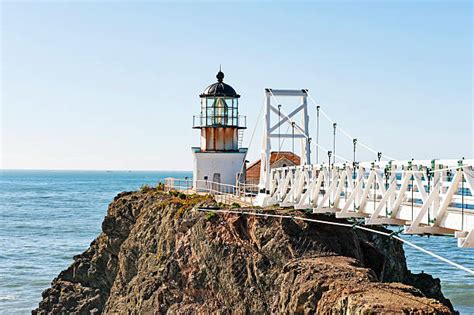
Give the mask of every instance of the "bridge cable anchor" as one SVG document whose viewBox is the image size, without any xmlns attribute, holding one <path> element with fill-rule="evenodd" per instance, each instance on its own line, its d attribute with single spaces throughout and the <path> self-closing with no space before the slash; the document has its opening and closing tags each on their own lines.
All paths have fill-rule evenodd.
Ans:
<svg viewBox="0 0 474 315">
<path fill-rule="evenodd" d="M 356 230 L 358 226 L 361 226 L 363 222 L 361 221 L 357 221 L 353 223 L 351 227 L 353 230 Z"/>
<path fill-rule="evenodd" d="M 398 236 L 402 231 L 400 230 L 398 231 L 394 231 L 389 234 L 390 239 L 393 239 L 394 236 Z"/>
</svg>

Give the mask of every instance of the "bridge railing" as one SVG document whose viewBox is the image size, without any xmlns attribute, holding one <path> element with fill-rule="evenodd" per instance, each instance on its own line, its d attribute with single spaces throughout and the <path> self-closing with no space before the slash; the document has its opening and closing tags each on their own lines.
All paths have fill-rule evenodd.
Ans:
<svg viewBox="0 0 474 315">
<path fill-rule="evenodd" d="M 198 180 L 194 181 L 190 179 L 166 178 L 164 181 L 165 191 L 175 190 L 186 193 L 205 193 L 217 196 L 216 200 L 225 204 L 240 203 L 248 205 L 252 205 L 256 196 L 257 186 L 243 183 L 239 183 L 236 185 L 232 185 L 206 180 Z M 195 191 L 194 184 L 199 184 L 199 191 Z"/>
<path fill-rule="evenodd" d="M 314 213 L 324 213 L 331 212 L 342 218 L 365 218 L 366 224 L 383 224 L 406 225 L 405 233 L 422 234 L 455 234 L 464 239 L 474 228 L 474 173 L 473 168 L 474 160 L 421 160 L 404 161 L 348 163 L 326 165 L 308 165 L 278 168 L 271 170 L 270 191 L 270 203 L 299 208 L 312 208 Z M 472 246 L 474 246 L 474 232 L 472 235 Z"/>
</svg>

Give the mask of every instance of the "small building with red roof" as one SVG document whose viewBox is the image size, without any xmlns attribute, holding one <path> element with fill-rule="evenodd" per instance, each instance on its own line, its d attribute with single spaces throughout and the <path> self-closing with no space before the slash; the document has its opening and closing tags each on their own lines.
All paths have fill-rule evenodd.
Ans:
<svg viewBox="0 0 474 315">
<path fill-rule="evenodd" d="M 301 161 L 299 156 L 290 151 L 277 151 L 275 152 L 271 152 L 270 159 L 270 169 L 281 167 L 293 166 L 300 165 Z M 257 160 L 246 167 L 246 184 L 258 184 L 260 176 L 261 160 Z"/>
</svg>

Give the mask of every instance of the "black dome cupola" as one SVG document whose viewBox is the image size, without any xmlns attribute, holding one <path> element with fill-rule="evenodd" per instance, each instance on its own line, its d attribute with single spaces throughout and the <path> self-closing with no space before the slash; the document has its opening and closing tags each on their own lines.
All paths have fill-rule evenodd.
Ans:
<svg viewBox="0 0 474 315">
<path fill-rule="evenodd" d="M 208 86 L 203 92 L 200 96 L 201 97 L 215 97 L 213 96 L 226 97 L 239 98 L 240 96 L 231 86 L 223 82 L 224 76 L 224 74 L 220 69 L 216 76 L 218 82 L 215 83 Z"/>
</svg>

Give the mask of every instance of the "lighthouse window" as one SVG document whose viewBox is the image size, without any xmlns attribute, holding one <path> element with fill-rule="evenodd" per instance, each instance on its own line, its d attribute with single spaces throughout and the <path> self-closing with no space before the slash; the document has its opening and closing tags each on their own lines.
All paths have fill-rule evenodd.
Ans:
<svg viewBox="0 0 474 315">
<path fill-rule="evenodd" d="M 214 103 L 215 99 L 213 98 L 207 98 L 206 101 L 207 102 L 206 109 L 206 125 L 212 125 L 213 123 L 212 118 L 213 120 L 214 112 Z"/>
<path fill-rule="evenodd" d="M 201 124 L 209 126 L 217 125 L 234 126 L 238 125 L 238 98 L 218 97 L 207 97 L 202 99 L 201 104 Z"/>
<path fill-rule="evenodd" d="M 206 113 L 207 119 L 207 123 L 208 125 L 212 125 L 213 123 L 212 118 L 213 120 L 214 112 L 214 104 L 215 100 L 214 98 L 211 98 L 207 99 Z"/>
<path fill-rule="evenodd" d="M 215 98 L 207 98 L 207 105 L 208 109 L 210 107 L 212 108 L 214 106 Z"/>
</svg>

